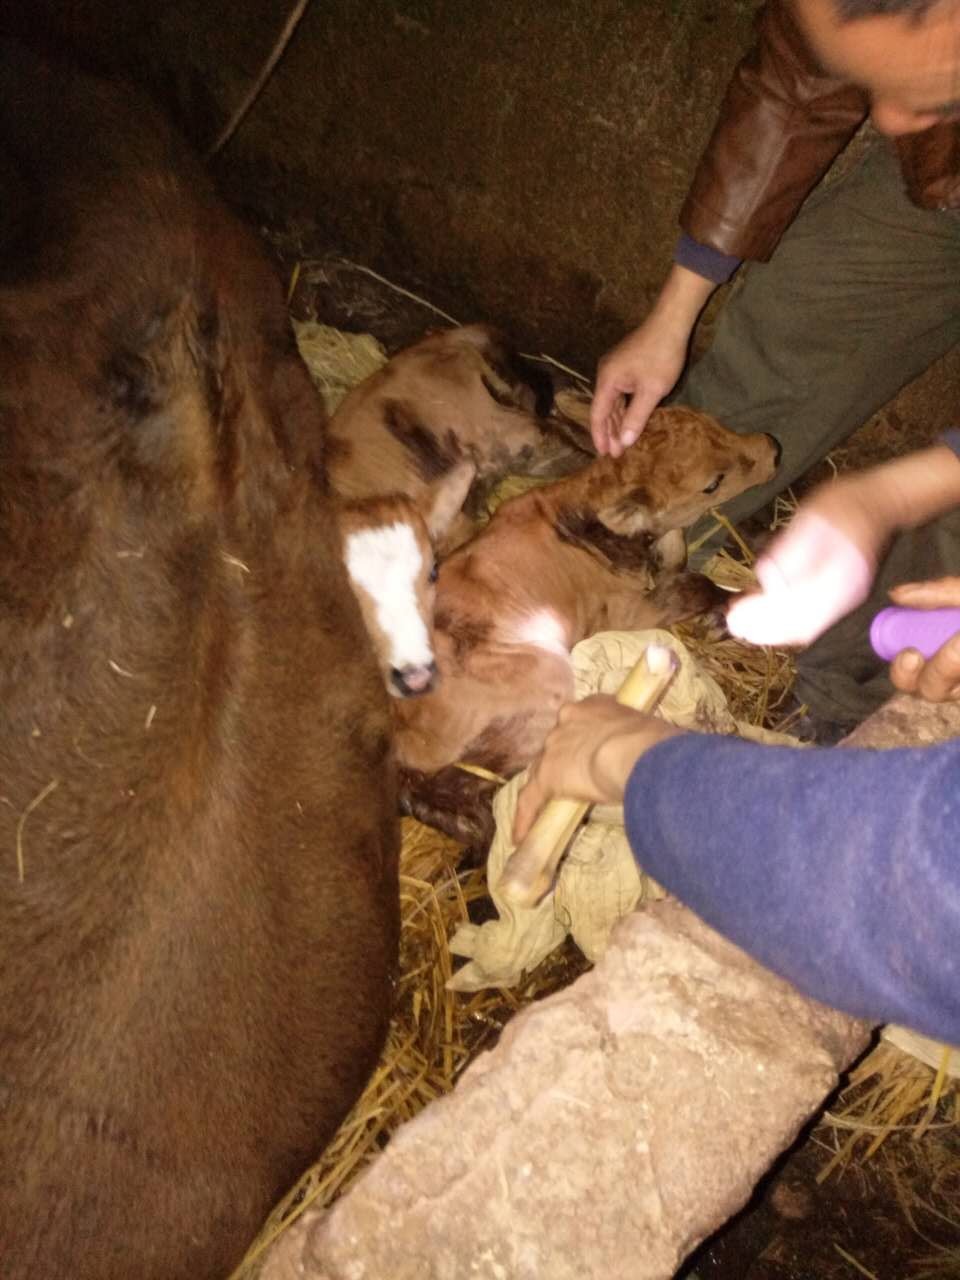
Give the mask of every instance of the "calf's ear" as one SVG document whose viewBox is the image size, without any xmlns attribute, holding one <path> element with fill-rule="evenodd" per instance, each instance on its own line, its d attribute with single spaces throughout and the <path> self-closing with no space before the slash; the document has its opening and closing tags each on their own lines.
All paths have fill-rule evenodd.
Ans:
<svg viewBox="0 0 960 1280">
<path fill-rule="evenodd" d="M 443 538 L 460 512 L 476 473 L 476 468 L 472 461 L 464 459 L 455 464 L 432 485 L 428 495 L 428 506 L 424 514 L 431 539 L 435 544 Z"/>
<path fill-rule="evenodd" d="M 653 517 L 650 506 L 648 493 L 644 488 L 637 486 L 598 506 L 597 518 L 605 527 L 622 536 L 631 537 L 650 531 L 653 524 Z"/>
</svg>

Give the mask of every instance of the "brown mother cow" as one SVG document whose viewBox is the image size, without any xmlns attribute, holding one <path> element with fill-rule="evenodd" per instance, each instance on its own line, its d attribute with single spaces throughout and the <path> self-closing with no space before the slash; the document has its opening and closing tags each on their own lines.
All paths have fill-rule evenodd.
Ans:
<svg viewBox="0 0 960 1280">
<path fill-rule="evenodd" d="M 324 479 L 322 411 L 292 342 L 280 291 L 255 241 L 217 202 L 205 177 L 150 109 L 107 86 L 7 47 L 0 55 L 0 167 L 6 179 L 0 243 L 0 1275 L 11 1280 L 223 1280 L 274 1200 L 327 1141 L 374 1065 L 385 1031 L 397 933 L 395 805 L 385 693 L 344 570 Z"/>
</svg>

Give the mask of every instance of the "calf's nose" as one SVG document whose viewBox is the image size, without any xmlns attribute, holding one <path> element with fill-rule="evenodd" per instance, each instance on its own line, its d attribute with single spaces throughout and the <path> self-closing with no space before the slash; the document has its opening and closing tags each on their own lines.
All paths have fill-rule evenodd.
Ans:
<svg viewBox="0 0 960 1280">
<path fill-rule="evenodd" d="M 782 447 L 778 439 L 768 433 L 765 433 L 773 446 L 774 454 L 774 465 L 778 466 L 782 456 Z"/>
<path fill-rule="evenodd" d="M 402 668 L 391 667 L 391 690 L 396 696 L 405 697 L 416 696 L 430 691 L 436 683 L 437 671 L 436 663 L 432 660 L 429 664 L 419 665 L 409 665 Z"/>
</svg>

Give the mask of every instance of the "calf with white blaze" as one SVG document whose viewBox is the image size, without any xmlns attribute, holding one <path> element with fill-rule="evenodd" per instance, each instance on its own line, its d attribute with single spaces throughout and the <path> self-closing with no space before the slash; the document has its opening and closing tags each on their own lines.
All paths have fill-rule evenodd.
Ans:
<svg viewBox="0 0 960 1280">
<path fill-rule="evenodd" d="M 434 547 L 456 517 L 474 475 L 473 463 L 461 461 L 424 494 L 425 515 L 412 499 L 399 493 L 340 503 L 339 520 L 344 559 L 348 576 L 374 647 L 388 693 L 397 697 L 415 696 L 431 689 L 437 676 L 432 635 L 437 566 Z"/>
<path fill-rule="evenodd" d="M 577 474 L 503 503 L 485 530 L 440 565 L 434 642 L 441 679 L 435 692 L 415 701 L 394 706 L 398 759 L 407 769 L 430 774 L 463 760 L 509 775 L 525 766 L 539 749 L 562 703 L 574 695 L 569 653 L 575 643 L 600 630 L 662 627 L 714 607 L 723 595 L 702 575 L 685 571 L 684 529 L 714 506 L 773 476 L 778 455 L 778 444 L 768 435 L 735 435 L 704 414 L 680 407 L 655 411 L 639 441 L 620 458 L 601 457 Z M 407 796 L 407 808 L 436 822 L 428 781 L 416 787 L 422 804 Z"/>
</svg>

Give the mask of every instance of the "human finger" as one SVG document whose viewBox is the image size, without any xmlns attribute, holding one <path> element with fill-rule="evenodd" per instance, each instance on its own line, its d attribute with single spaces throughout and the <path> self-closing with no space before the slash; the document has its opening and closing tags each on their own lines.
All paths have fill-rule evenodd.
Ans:
<svg viewBox="0 0 960 1280">
<path fill-rule="evenodd" d="M 907 648 L 896 655 L 890 664 L 889 673 L 891 681 L 900 692 L 911 694 L 916 693 L 918 680 L 926 662 L 917 649 Z"/>
<path fill-rule="evenodd" d="M 512 835 L 514 844 L 519 845 L 525 837 L 533 823 L 549 797 L 545 792 L 541 784 L 535 763 L 531 768 L 527 780 L 518 793 L 513 825 Z"/>
<path fill-rule="evenodd" d="M 936 703 L 960 700 L 960 635 L 956 635 L 948 641 L 928 660 L 920 667 L 916 682 L 915 695 L 927 701 Z"/>
<path fill-rule="evenodd" d="M 619 431 L 619 438 L 624 449 L 634 444 L 646 425 L 651 413 L 661 398 L 655 390 L 641 389 L 634 394 L 622 418 Z"/>
<path fill-rule="evenodd" d="M 598 376 L 597 385 L 591 405 L 590 416 L 591 437 L 599 454 L 608 453 L 612 435 L 622 416 L 624 405 L 623 393 L 613 378 L 605 378 L 602 372 Z"/>
<path fill-rule="evenodd" d="M 889 591 L 890 598 L 897 604 L 908 607 L 925 608 L 952 607 L 960 607 L 960 576 L 946 576 L 933 580 L 900 584 Z"/>
</svg>

